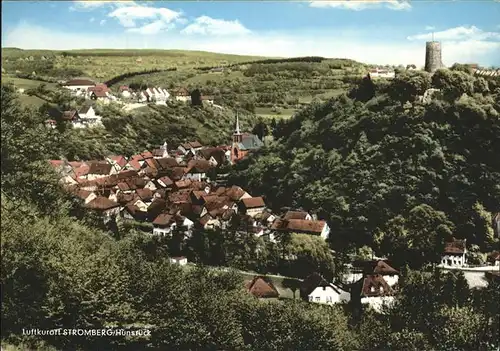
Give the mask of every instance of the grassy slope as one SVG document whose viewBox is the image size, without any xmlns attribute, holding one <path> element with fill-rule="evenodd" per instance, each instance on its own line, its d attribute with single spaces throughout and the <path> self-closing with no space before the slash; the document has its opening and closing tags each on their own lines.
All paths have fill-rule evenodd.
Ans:
<svg viewBox="0 0 500 351">
<path fill-rule="evenodd" d="M 213 66 L 263 59 L 263 57 L 223 54 L 199 51 L 165 50 L 112 50 L 106 49 L 84 50 L 72 50 L 64 51 L 66 57 L 63 56 L 63 51 L 34 50 L 23 50 L 12 48 L 2 48 L 2 64 L 7 60 L 11 63 L 16 60 L 28 58 L 33 55 L 34 60 L 40 60 L 42 56 L 50 57 L 58 68 L 71 68 L 83 70 L 89 77 L 104 81 L 123 73 L 154 69 L 165 69 L 175 67 L 179 70 L 190 70 L 198 67 Z"/>
</svg>

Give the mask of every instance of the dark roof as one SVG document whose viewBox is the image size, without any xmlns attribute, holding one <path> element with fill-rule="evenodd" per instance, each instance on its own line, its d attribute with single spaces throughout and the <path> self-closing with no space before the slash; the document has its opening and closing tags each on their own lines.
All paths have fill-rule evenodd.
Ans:
<svg viewBox="0 0 500 351">
<path fill-rule="evenodd" d="M 94 84 L 96 83 L 90 80 L 82 79 L 75 79 L 68 81 L 63 85 L 68 86 L 85 86 L 87 85 L 92 86 L 96 85 Z"/>
<path fill-rule="evenodd" d="M 112 165 L 106 162 L 101 161 L 99 162 L 90 162 L 89 165 L 89 169 L 88 174 L 107 175 L 109 175 L 112 169 Z"/>
<path fill-rule="evenodd" d="M 247 283 L 245 287 L 251 294 L 259 298 L 279 298 L 279 293 L 275 286 L 269 278 L 262 276 L 255 276 L 251 281 Z"/>
<path fill-rule="evenodd" d="M 189 91 L 185 88 L 177 88 L 179 89 L 175 89 L 173 92 L 175 96 L 190 96 L 190 95 Z"/>
<path fill-rule="evenodd" d="M 308 213 L 304 211 L 289 211 L 285 214 L 284 219 L 288 220 L 293 219 L 298 219 L 305 220 L 308 215 Z"/>
<path fill-rule="evenodd" d="M 93 107 L 90 105 L 85 105 L 80 109 L 79 113 L 84 114 L 85 114 Z"/>
<path fill-rule="evenodd" d="M 462 254 L 465 252 L 466 248 L 466 240 L 458 240 L 454 239 L 450 242 L 446 242 L 444 252 L 446 254 Z"/>
<path fill-rule="evenodd" d="M 197 173 L 205 173 L 212 168 L 212 166 L 208 161 L 204 160 L 190 160 L 185 170 L 185 174 L 190 173 L 192 174 Z"/>
<path fill-rule="evenodd" d="M 108 199 L 108 198 L 102 196 L 98 196 L 87 204 L 84 207 L 96 210 L 106 210 L 118 207 L 119 206 L 121 206 L 117 203 Z"/>
<path fill-rule="evenodd" d="M 224 163 L 226 156 L 225 157 L 225 152 L 223 149 L 215 147 L 209 147 L 211 148 L 206 148 L 199 151 L 199 153 L 204 159 L 208 160 L 212 157 L 215 159 L 218 165 Z"/>
<path fill-rule="evenodd" d="M 389 265 L 385 262 L 381 260 L 379 260 L 376 264 L 375 268 L 373 270 L 373 274 L 388 275 L 392 275 L 399 274 L 399 272 L 395 269 Z"/>
<path fill-rule="evenodd" d="M 150 189 L 146 188 L 141 188 L 143 189 L 137 189 L 136 192 L 140 199 L 144 201 L 148 201 L 152 199 L 153 197 L 153 193 Z"/>
<path fill-rule="evenodd" d="M 175 158 L 172 158 L 166 157 L 164 158 L 160 158 L 156 159 L 156 163 L 157 163 L 160 169 L 165 170 L 170 169 L 176 167 L 178 167 L 178 163 Z"/>
<path fill-rule="evenodd" d="M 256 208 L 265 207 L 265 203 L 262 197 L 250 197 L 252 198 L 248 198 L 242 199 L 242 202 L 245 208 L 247 209 Z"/>
</svg>

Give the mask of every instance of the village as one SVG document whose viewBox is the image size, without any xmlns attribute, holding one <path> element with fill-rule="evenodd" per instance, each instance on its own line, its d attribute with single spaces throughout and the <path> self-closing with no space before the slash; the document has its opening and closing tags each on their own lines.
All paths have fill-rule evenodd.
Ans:
<svg viewBox="0 0 500 351">
<path fill-rule="evenodd" d="M 112 221 L 131 221 L 150 224 L 149 235 L 153 237 L 170 237 L 175 233 L 181 233 L 185 239 L 191 238 L 194 230 L 231 230 L 241 235 L 251 235 L 276 243 L 283 235 L 292 233 L 316 236 L 326 241 L 330 235 L 330 228 L 327 222 L 301 209 L 290 209 L 277 214 L 269 210 L 264 197 L 259 194 L 251 194 L 237 185 L 226 186 L 227 168 L 246 157 L 249 153 L 262 147 L 263 142 L 255 135 L 241 131 L 239 118 L 236 113 L 232 142 L 228 145 L 206 146 L 195 140 L 171 148 L 167 141 L 150 151 L 143 151 L 129 157 L 122 155 L 108 155 L 102 160 L 73 161 L 69 160 L 50 160 L 50 164 L 58 174 L 66 190 L 82 201 L 87 210 L 98 214 L 104 223 Z M 368 260 L 354 260 L 348 265 L 346 273 L 340 281 L 328 281 L 320 273 L 314 273 L 300 282 L 300 298 L 308 302 L 329 304 L 346 303 L 358 303 L 370 305 L 379 312 L 393 300 L 398 288 L 399 273 L 388 260 L 374 256 Z M 471 287 L 486 287 L 484 276 L 496 275 L 500 265 L 500 251 L 489 256 L 489 266 L 471 267 L 467 262 L 467 246 L 465 240 L 455 240 L 446 244 L 439 267 L 445 270 L 463 270 Z M 279 298 L 282 293 L 270 277 L 256 274 L 252 279 L 246 281 L 246 289 L 258 298 Z M 71 116 L 75 121 L 95 118 L 91 108 Z M 191 264 L 186 257 L 171 257 L 171 263 L 183 265 Z M 148 89 L 159 101 L 169 94 L 159 89 Z M 495 230 L 500 232 L 500 214 L 496 214 L 494 221 Z M 182 99 L 190 99 L 185 91 L 174 96 Z M 93 88 L 88 87 L 91 99 L 98 95 Z M 294 256 L 285 258 L 293 261 Z"/>
</svg>

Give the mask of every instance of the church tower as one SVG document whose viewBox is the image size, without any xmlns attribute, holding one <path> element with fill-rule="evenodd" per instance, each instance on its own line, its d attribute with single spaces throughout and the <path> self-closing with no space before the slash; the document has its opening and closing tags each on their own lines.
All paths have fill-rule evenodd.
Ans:
<svg viewBox="0 0 500 351">
<path fill-rule="evenodd" d="M 236 125 L 235 130 L 233 134 L 233 143 L 241 143 L 242 139 L 242 135 L 240 130 L 239 121 L 239 117 L 237 112 L 236 114 Z"/>
</svg>

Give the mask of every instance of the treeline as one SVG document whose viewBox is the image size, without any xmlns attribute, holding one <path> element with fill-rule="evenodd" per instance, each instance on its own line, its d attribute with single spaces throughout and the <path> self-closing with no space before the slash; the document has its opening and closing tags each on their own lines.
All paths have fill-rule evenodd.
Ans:
<svg viewBox="0 0 500 351">
<path fill-rule="evenodd" d="M 169 72 L 176 71 L 178 67 L 171 67 L 173 68 L 165 69 L 157 69 L 147 70 L 136 72 L 129 72 L 116 76 L 105 82 L 105 84 L 109 87 L 127 78 L 144 75 L 153 73 L 164 72 Z"/>
<path fill-rule="evenodd" d="M 288 63 L 296 62 L 315 63 L 319 63 L 327 59 L 326 58 L 320 57 L 310 56 L 312 57 L 299 57 L 289 58 L 273 59 L 269 59 L 250 61 L 235 63 L 223 67 L 226 68 L 237 67 L 242 65 L 255 64 L 265 64 Z M 196 70 L 203 71 L 208 71 L 213 69 L 220 68 L 220 66 L 210 66 L 206 67 L 200 67 Z"/>
</svg>

